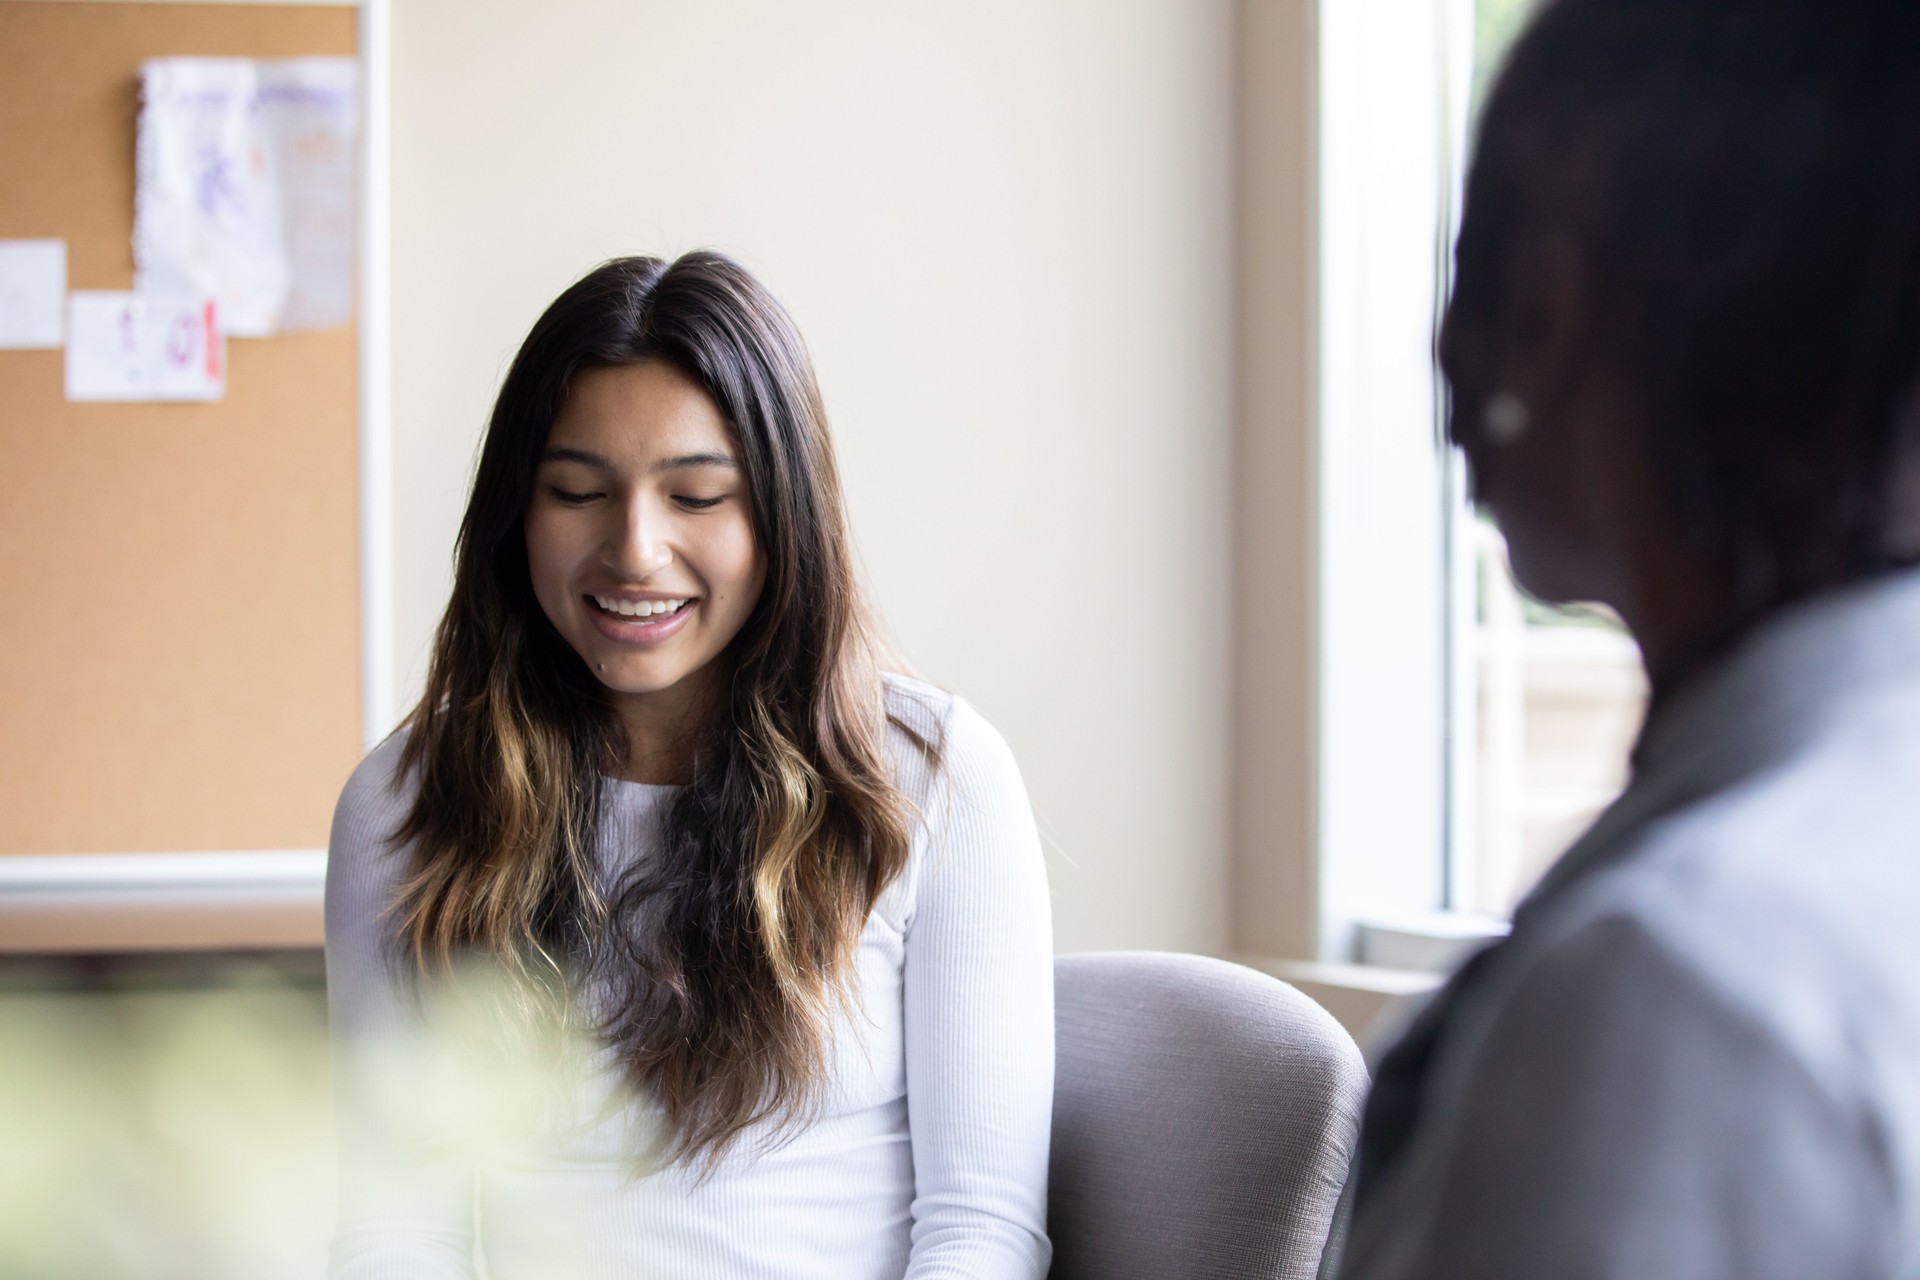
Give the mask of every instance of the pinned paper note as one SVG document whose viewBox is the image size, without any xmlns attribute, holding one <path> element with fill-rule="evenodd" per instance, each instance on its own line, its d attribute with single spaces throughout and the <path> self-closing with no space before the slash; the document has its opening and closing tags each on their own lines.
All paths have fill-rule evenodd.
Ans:
<svg viewBox="0 0 1920 1280">
<path fill-rule="evenodd" d="M 67 273 L 66 243 L 58 239 L 0 239 L 0 348 L 56 348 L 62 345 Z"/>
<path fill-rule="evenodd" d="M 137 153 L 135 253 L 138 289 L 145 294 L 213 294 L 228 334 L 245 337 L 345 324 L 351 316 L 356 202 L 357 64 L 350 58 L 250 59 L 170 58 L 144 62 Z"/>
<path fill-rule="evenodd" d="M 74 401 L 205 401 L 219 399 L 225 391 L 225 354 L 217 301 L 206 295 L 159 295 L 105 291 L 76 291 L 70 295 L 66 359 L 66 399 Z"/>
<path fill-rule="evenodd" d="M 284 331 L 337 327 L 350 322 L 353 307 L 358 209 L 356 181 L 357 167 L 358 66 L 349 58 L 307 58 L 258 62 L 260 116 L 271 131 L 277 156 L 291 285 L 279 327 Z"/>
</svg>

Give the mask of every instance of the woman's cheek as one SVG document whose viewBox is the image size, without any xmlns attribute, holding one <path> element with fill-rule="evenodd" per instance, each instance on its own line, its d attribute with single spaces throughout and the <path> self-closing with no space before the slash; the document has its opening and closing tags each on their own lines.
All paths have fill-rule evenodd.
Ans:
<svg viewBox="0 0 1920 1280">
<path fill-rule="evenodd" d="M 568 582 L 568 559 L 564 536 L 565 530 L 551 518 L 551 514 L 536 507 L 528 516 L 525 524 L 529 579 L 536 599 L 549 620 L 559 627 L 564 622 L 556 613 L 570 593 Z"/>
</svg>

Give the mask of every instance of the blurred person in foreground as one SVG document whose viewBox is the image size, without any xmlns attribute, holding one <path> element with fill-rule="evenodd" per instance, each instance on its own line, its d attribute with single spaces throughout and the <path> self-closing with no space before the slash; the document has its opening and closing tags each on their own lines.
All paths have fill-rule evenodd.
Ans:
<svg viewBox="0 0 1920 1280">
<path fill-rule="evenodd" d="M 1639 642 L 1654 692 L 1627 790 L 1518 908 L 1510 938 L 1471 959 L 1380 1061 L 1350 1193 L 1353 1215 L 1340 1273 L 1352 1280 L 1721 1277 L 1753 1280 L 1920 1276 L 1920 571 L 1920 263 L 1920 5 L 1849 0 L 1562 0 L 1547 5 L 1516 46 L 1488 101 L 1469 178 L 1441 359 L 1454 394 L 1450 432 L 1508 542 L 1517 580 L 1545 600 L 1605 602 Z"/>
</svg>

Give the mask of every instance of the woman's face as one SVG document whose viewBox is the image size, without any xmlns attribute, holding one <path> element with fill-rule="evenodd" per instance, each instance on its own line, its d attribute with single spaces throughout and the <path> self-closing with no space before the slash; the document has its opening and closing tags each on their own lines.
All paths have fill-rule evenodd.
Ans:
<svg viewBox="0 0 1920 1280">
<path fill-rule="evenodd" d="M 619 702 L 676 692 L 676 703 L 691 691 L 683 682 L 708 670 L 748 619 L 764 585 L 765 561 L 754 531 L 748 486 L 732 431 L 715 405 L 697 385 L 663 361 L 591 370 L 579 374 L 551 430 L 524 521 L 532 590 L 548 619 Z"/>
<path fill-rule="evenodd" d="M 1667 484 L 1654 459 L 1648 401 L 1631 359 L 1634 312 L 1605 288 L 1573 237 L 1545 228 L 1517 234 L 1497 268 L 1510 272 L 1498 314 L 1489 320 L 1483 308 L 1451 309 L 1441 336 L 1442 363 L 1456 393 L 1452 437 L 1465 448 L 1478 496 L 1504 533 L 1514 576 L 1523 588 L 1547 602 L 1604 602 L 1620 615 L 1639 644 L 1656 687 L 1682 675 L 1732 618 L 1732 598 L 1723 565 L 1697 549 L 1684 533 Z M 1462 277 L 1455 294 L 1475 290 L 1487 283 Z"/>
<path fill-rule="evenodd" d="M 1451 434 L 1467 455 L 1476 494 L 1504 533 L 1515 578 L 1527 591 L 1550 602 L 1599 601 L 1620 609 L 1632 591 L 1626 580 L 1631 549 L 1648 515 L 1651 479 L 1637 406 L 1600 333 L 1595 297 L 1576 247 L 1564 239 L 1542 238 L 1517 246 L 1502 315 L 1495 322 L 1468 322 L 1451 309 L 1441 333 L 1442 365 L 1455 391 L 1455 421 Z"/>
</svg>

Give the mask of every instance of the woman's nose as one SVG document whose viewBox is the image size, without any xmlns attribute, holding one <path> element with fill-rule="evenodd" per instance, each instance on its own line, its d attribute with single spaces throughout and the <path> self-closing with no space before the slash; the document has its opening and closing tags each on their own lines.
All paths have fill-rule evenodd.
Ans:
<svg viewBox="0 0 1920 1280">
<path fill-rule="evenodd" d="M 673 556 L 670 546 L 662 537 L 659 521 L 646 511 L 644 502 L 636 501 L 630 505 L 607 553 L 608 565 L 626 576 L 643 579 L 664 569 L 672 560 Z"/>
</svg>

